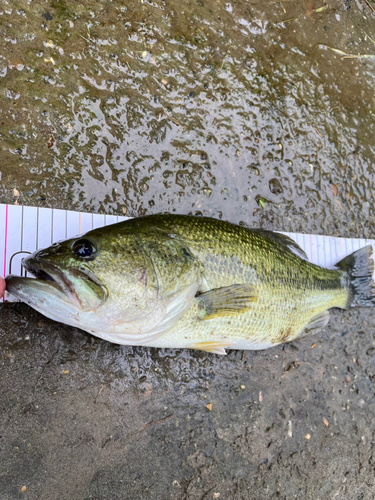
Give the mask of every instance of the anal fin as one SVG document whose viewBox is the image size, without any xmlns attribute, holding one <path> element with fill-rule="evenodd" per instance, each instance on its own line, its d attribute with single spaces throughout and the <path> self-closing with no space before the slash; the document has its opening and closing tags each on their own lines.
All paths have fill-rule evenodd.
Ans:
<svg viewBox="0 0 375 500">
<path fill-rule="evenodd" d="M 327 310 L 321 313 L 320 313 L 312 318 L 299 337 L 300 338 L 302 338 L 312 334 L 316 333 L 327 325 L 329 321 L 329 313 Z"/>
<path fill-rule="evenodd" d="M 186 346 L 186 348 L 205 351 L 221 355 L 226 355 L 226 353 L 225 349 L 230 347 L 234 343 L 220 342 L 198 342 L 193 344 Z"/>
<path fill-rule="evenodd" d="M 200 319 L 204 320 L 226 316 L 234 316 L 247 311 L 251 308 L 251 303 L 257 300 L 257 296 L 252 286 L 248 284 L 237 284 L 229 286 L 210 290 L 195 296 L 199 303 L 199 306 L 203 313 Z"/>
</svg>

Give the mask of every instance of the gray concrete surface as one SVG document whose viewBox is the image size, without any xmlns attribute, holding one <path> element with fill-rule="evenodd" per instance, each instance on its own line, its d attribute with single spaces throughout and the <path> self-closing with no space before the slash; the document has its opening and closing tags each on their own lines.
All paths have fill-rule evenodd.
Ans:
<svg viewBox="0 0 375 500">
<path fill-rule="evenodd" d="M 333 312 L 329 329 L 320 335 L 262 352 L 231 351 L 225 358 L 199 352 L 120 347 L 93 338 L 80 331 L 49 321 L 23 305 L 6 305 L 1 310 L 0 346 L 1 350 L 0 436 L 1 468 L 0 483 L 1 499 L 79 500 L 154 499 L 361 499 L 372 500 L 374 493 L 374 435 L 375 319 L 369 311 Z"/>
</svg>

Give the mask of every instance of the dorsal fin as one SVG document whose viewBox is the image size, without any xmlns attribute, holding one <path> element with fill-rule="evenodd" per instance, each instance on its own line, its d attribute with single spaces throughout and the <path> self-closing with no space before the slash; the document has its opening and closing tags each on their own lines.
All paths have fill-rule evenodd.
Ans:
<svg viewBox="0 0 375 500">
<path fill-rule="evenodd" d="M 286 247 L 296 255 L 305 260 L 309 260 L 307 256 L 303 249 L 291 238 L 281 233 L 278 233 L 271 231 L 259 229 L 251 229 L 254 231 L 261 233 L 269 239 Z"/>
</svg>

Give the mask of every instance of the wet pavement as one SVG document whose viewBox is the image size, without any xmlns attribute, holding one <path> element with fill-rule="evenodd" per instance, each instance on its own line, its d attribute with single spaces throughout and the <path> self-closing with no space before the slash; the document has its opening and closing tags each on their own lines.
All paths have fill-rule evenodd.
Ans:
<svg viewBox="0 0 375 500">
<path fill-rule="evenodd" d="M 297 2 L 144 1 L 25 2 L 0 0 L 0 28 L 3 42 L 0 51 L 0 202 L 138 216 L 162 211 L 208 215 L 255 227 L 339 236 L 375 237 L 372 203 L 374 192 L 375 3 L 363 1 Z M 371 311 L 333 312 L 329 326 L 322 334 L 263 352 L 232 352 L 225 358 L 198 352 L 120 347 L 103 342 L 75 329 L 53 323 L 23 305 L 4 304 L 0 312 L 0 499 L 215 499 L 374 499 L 374 320 Z M 362 57 L 345 58 L 344 53 Z"/>
</svg>

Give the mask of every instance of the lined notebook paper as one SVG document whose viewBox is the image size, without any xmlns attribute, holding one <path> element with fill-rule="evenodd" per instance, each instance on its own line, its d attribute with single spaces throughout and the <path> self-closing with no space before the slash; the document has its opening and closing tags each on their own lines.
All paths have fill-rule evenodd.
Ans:
<svg viewBox="0 0 375 500">
<path fill-rule="evenodd" d="M 0 204 L 0 271 L 4 277 L 9 274 L 25 276 L 25 271 L 22 267 L 21 262 L 23 258 L 34 251 L 48 246 L 54 242 L 81 234 L 93 229 L 128 219 L 122 216 L 102 215 L 54 209 Z M 323 267 L 331 267 L 344 257 L 364 246 L 371 244 L 374 250 L 374 240 L 344 238 L 316 235 L 311 235 L 283 232 L 295 240 L 306 253 L 310 261 Z M 10 301 L 18 300 L 7 293 L 3 300 Z"/>
</svg>

